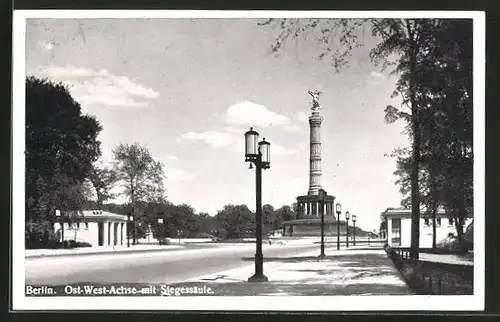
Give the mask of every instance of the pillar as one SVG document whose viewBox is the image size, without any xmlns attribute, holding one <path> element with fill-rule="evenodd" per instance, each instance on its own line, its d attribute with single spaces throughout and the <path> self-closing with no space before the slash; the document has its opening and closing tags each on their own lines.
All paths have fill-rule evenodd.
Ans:
<svg viewBox="0 0 500 322">
<path fill-rule="evenodd" d="M 321 125 L 323 119 L 319 112 L 313 111 L 309 118 L 310 130 L 310 167 L 309 188 L 308 195 L 318 195 L 321 188 L 321 179 L 322 175 L 321 158 L 322 151 L 321 150 Z"/>
<path fill-rule="evenodd" d="M 108 232 L 108 223 L 109 222 L 105 221 L 103 223 L 103 246 L 107 246 Z"/>
<path fill-rule="evenodd" d="M 118 224 L 119 223 L 115 222 L 113 224 L 113 245 L 118 245 L 119 238 L 118 237 Z"/>
<path fill-rule="evenodd" d="M 106 240 L 106 245 L 109 246 L 111 245 L 112 231 L 112 224 L 111 222 L 107 222 L 108 230 L 108 235 L 106 236 L 107 242 Z"/>
<path fill-rule="evenodd" d="M 120 226 L 120 245 L 123 245 L 124 237 L 124 223 L 121 223 Z"/>
<path fill-rule="evenodd" d="M 128 232 L 128 222 L 124 222 L 126 223 L 123 223 L 123 240 L 124 245 L 127 244 Z"/>
</svg>

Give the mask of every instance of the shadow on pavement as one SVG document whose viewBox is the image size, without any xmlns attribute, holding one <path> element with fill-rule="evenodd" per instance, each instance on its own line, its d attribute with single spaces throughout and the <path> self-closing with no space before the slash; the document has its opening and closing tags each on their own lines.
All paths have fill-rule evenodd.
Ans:
<svg viewBox="0 0 500 322">
<path fill-rule="evenodd" d="M 386 267 L 387 263 L 392 263 L 385 253 L 363 254 L 355 253 L 347 254 L 326 256 L 324 259 L 320 259 L 316 256 L 303 256 L 281 257 L 264 257 L 264 262 L 279 262 L 288 263 L 311 262 L 321 262 L 325 261 L 336 262 L 340 264 L 345 263 L 349 263 L 349 265 L 365 266 L 369 264 L 369 266 L 384 264 Z M 254 257 L 243 257 L 242 260 L 247 261 L 254 261 Z"/>
<path fill-rule="evenodd" d="M 262 283 L 256 286 L 252 283 L 247 283 L 243 281 L 221 285 L 214 284 L 215 289 L 220 288 L 220 295 L 251 295 L 253 290 L 259 295 L 300 295 L 304 296 L 345 295 L 408 295 L 412 294 L 391 261 L 385 253 L 354 253 L 334 255 L 321 259 L 315 256 L 289 257 L 270 257 L 264 258 L 265 263 L 281 263 L 285 264 L 273 278 L 269 283 Z M 253 258 L 243 258 L 247 261 L 253 261 Z M 264 264 L 264 275 L 266 270 Z"/>
</svg>

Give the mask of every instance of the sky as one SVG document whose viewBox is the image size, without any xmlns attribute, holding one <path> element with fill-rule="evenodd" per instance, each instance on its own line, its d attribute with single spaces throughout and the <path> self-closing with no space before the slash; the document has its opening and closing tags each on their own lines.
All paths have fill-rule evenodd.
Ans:
<svg viewBox="0 0 500 322">
<path fill-rule="evenodd" d="M 399 205 L 401 198 L 394 174 L 395 161 L 383 155 L 398 147 L 408 146 L 408 137 L 402 133 L 404 124 L 385 124 L 384 109 L 388 104 L 399 105 L 398 100 L 390 98 L 397 77 L 376 66 L 369 60 L 368 51 L 376 42 L 369 31 L 362 33 L 360 40 L 365 46 L 357 49 L 349 59 L 349 66 L 336 73 L 329 60 L 316 60 L 323 47 L 313 33 L 295 42 L 290 42 L 277 54 L 269 52 L 280 30 L 259 26 L 257 19 L 63 19 L 28 19 L 26 29 L 26 74 L 68 83 L 72 96 L 81 104 L 83 112 L 95 116 L 104 128 L 100 135 L 103 164 L 109 164 L 113 149 L 120 143 L 137 143 L 148 148 L 153 156 L 165 164 L 167 199 L 176 204 L 187 203 L 199 211 L 214 215 L 227 204 L 246 204 L 250 209 L 255 210 L 255 174 L 244 161 L 244 134 L 251 126 L 271 143 L 271 168 L 263 172 L 263 204 L 270 204 L 277 208 L 294 203 L 297 196 L 307 194 L 309 182 L 309 118 L 311 103 L 308 89 L 323 90 L 320 102 L 324 119 L 321 130 L 323 167 L 322 186 L 346 210 L 358 217 L 357 227 L 367 230 L 378 229 L 381 211 Z"/>
</svg>

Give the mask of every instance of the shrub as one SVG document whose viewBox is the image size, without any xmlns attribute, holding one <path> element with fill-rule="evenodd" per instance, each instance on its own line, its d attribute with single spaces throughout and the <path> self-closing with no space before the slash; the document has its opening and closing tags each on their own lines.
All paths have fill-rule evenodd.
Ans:
<svg viewBox="0 0 500 322">
<path fill-rule="evenodd" d="M 63 243 L 58 242 L 58 247 L 54 247 L 57 248 L 68 248 L 68 249 L 84 247 L 90 247 L 92 246 L 90 243 L 82 241 L 69 240 L 65 240 Z"/>
</svg>

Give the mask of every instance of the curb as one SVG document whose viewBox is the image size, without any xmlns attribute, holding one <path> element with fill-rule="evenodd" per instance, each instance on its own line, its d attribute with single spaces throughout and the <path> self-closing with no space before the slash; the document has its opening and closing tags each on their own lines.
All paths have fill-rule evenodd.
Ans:
<svg viewBox="0 0 500 322">
<path fill-rule="evenodd" d="M 166 249 L 146 249 L 138 250 L 140 249 L 121 251 L 113 251 L 113 250 L 97 252 L 70 253 L 49 254 L 29 255 L 25 255 L 25 258 L 41 258 L 50 257 L 81 256 L 85 256 L 105 254 L 126 254 L 142 252 L 146 253 L 150 252 L 169 251 L 184 250 L 187 248 L 183 247 L 182 248 Z"/>
<path fill-rule="evenodd" d="M 113 250 L 97 252 L 79 253 L 69 253 L 51 254 L 29 255 L 25 255 L 25 259 L 30 258 L 39 258 L 58 257 L 81 256 L 88 256 L 104 254 L 113 254 L 117 255 L 121 254 L 144 253 L 151 253 L 163 251 L 173 252 L 177 251 L 198 252 L 206 252 L 207 250 L 216 249 L 216 247 L 200 248 L 193 248 L 195 249 L 183 246 L 179 247 L 181 248 L 165 249 L 160 248 L 156 249 L 139 249 L 120 251 Z M 220 249 L 230 249 L 236 247 L 242 247 L 238 245 L 230 246 L 223 247 Z"/>
</svg>

